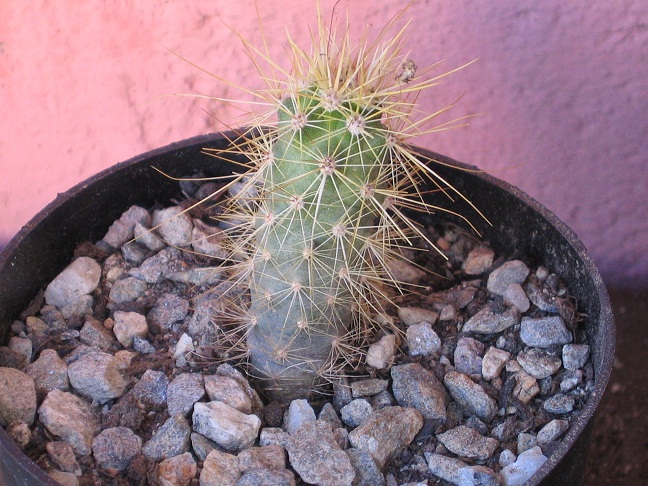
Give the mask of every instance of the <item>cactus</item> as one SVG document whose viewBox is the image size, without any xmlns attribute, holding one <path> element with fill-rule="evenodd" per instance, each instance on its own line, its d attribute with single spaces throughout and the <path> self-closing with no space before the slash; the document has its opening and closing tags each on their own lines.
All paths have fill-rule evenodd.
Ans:
<svg viewBox="0 0 648 486">
<path fill-rule="evenodd" d="M 292 75 L 258 95 L 275 107 L 277 123 L 266 128 L 267 114 L 255 117 L 252 130 L 243 133 L 232 149 L 250 159 L 252 169 L 238 177 L 225 214 L 234 267 L 232 279 L 249 287 L 249 301 L 240 297 L 231 342 L 242 346 L 248 358 L 251 374 L 260 379 L 265 392 L 275 399 L 284 400 L 309 396 L 328 380 L 342 375 L 361 360 L 369 344 L 383 333 L 392 332 L 383 304 L 390 301 L 390 289 L 403 290 L 390 269 L 390 262 L 397 260 L 401 246 L 412 245 L 413 237 L 423 237 L 416 224 L 404 215 L 403 208 L 430 212 L 437 209 L 425 203 L 419 189 L 422 179 L 430 179 L 445 191 L 453 192 L 452 187 L 416 156 L 404 142 L 412 136 L 425 132 L 422 126 L 444 110 L 415 121 L 413 100 L 420 90 L 435 85 L 444 74 L 425 81 L 415 77 L 416 65 L 402 52 L 404 28 L 388 39 L 383 35 L 370 45 L 350 46 L 348 27 L 340 37 L 326 27 L 319 13 L 319 32 L 311 52 L 302 51 L 289 39 L 293 56 Z M 263 54 L 246 44 L 251 54 Z"/>
</svg>

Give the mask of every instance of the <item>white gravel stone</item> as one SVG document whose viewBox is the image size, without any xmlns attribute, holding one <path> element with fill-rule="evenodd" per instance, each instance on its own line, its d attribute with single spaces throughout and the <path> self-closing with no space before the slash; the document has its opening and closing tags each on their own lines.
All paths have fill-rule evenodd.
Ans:
<svg viewBox="0 0 648 486">
<path fill-rule="evenodd" d="M 82 395 L 100 404 L 102 404 L 119 397 L 123 395 L 127 389 L 128 383 L 121 374 L 119 368 L 117 360 L 110 354 L 98 351 L 94 351 L 85 354 L 68 366 L 68 375 L 70 383 L 75 390 Z"/>
<path fill-rule="evenodd" d="M 40 420 L 50 433 L 69 443 L 77 455 L 84 456 L 90 454 L 94 435 L 100 431 L 100 419 L 94 408 L 83 399 L 70 393 L 57 390 L 52 390 L 47 396 L 38 411 Z"/>
<path fill-rule="evenodd" d="M 482 360 L 482 375 L 485 380 L 489 381 L 496 377 L 498 377 L 504 367 L 511 357 L 510 353 L 504 350 L 494 347 L 489 347 Z"/>
<path fill-rule="evenodd" d="M 501 486 L 501 476 L 493 471 L 492 469 L 480 465 L 476 465 L 459 469 L 459 479 L 458 486 Z"/>
<path fill-rule="evenodd" d="M 113 333 L 122 346 L 126 348 L 132 347 L 135 335 L 145 339 L 148 332 L 148 327 L 145 316 L 136 312 L 114 311 L 114 320 Z"/>
<path fill-rule="evenodd" d="M 434 311 L 422 308 L 414 307 L 400 307 L 398 310 L 398 315 L 402 322 L 407 326 L 423 323 L 427 323 L 432 326 L 439 318 L 439 314 Z"/>
<path fill-rule="evenodd" d="M 503 467 L 504 467 L 515 462 L 516 458 L 515 454 L 509 449 L 504 449 L 500 454 L 498 461 L 499 465 Z"/>
<path fill-rule="evenodd" d="M 152 226 L 166 243 L 171 246 L 178 247 L 186 247 L 191 245 L 193 225 L 192 220 L 188 213 L 178 206 L 173 206 L 164 209 L 153 211 L 153 217 Z"/>
<path fill-rule="evenodd" d="M 528 298 L 522 287 L 519 283 L 511 283 L 506 289 L 503 294 L 504 301 L 509 304 L 514 306 L 522 313 L 526 312 L 530 307 L 530 303 Z"/>
<path fill-rule="evenodd" d="M 520 454 L 515 462 L 504 467 L 500 473 L 502 478 L 503 486 L 522 486 L 546 462 L 548 458 L 543 455 L 539 446 L 536 446 Z"/>
<path fill-rule="evenodd" d="M 409 354 L 413 356 L 417 356 L 421 355 L 426 356 L 440 352 L 442 344 L 441 340 L 437 333 L 434 331 L 429 323 L 424 322 L 419 324 L 415 324 L 408 327 L 406 333 L 406 338 L 409 350 Z"/>
<path fill-rule="evenodd" d="M 284 429 L 291 435 L 297 432 L 297 431 L 305 422 L 316 422 L 316 417 L 315 412 L 306 399 L 298 399 L 292 401 L 289 406 L 286 416 Z"/>
<path fill-rule="evenodd" d="M 0 367 L 0 425 L 5 427 L 15 421 L 21 421 L 29 425 L 33 423 L 35 416 L 37 404 L 36 390 L 33 379 L 27 374 L 19 370 L 12 368 Z"/>
<path fill-rule="evenodd" d="M 193 420 L 193 430 L 212 440 L 225 449 L 231 451 L 239 451 L 252 445 L 258 436 L 261 422 L 257 416 L 252 414 L 244 414 L 224 403 L 219 401 L 213 401 L 205 403 L 199 402 L 194 405 Z"/>
<path fill-rule="evenodd" d="M 384 369 L 389 367 L 393 362 L 396 351 L 396 337 L 392 334 L 387 334 L 381 338 L 378 342 L 374 343 L 369 347 L 366 358 L 366 364 L 377 369 Z"/>
<path fill-rule="evenodd" d="M 101 274 L 101 267 L 95 260 L 89 257 L 80 257 L 75 260 L 50 282 L 45 291 L 45 299 L 47 304 L 62 308 L 74 302 L 84 295 L 87 295 L 94 291 L 98 286 Z"/>
<path fill-rule="evenodd" d="M 526 264 L 518 259 L 506 262 L 491 272 L 487 281 L 487 288 L 491 293 L 503 296 L 508 286 L 515 283 L 522 284 L 526 279 L 530 271 Z"/>
</svg>

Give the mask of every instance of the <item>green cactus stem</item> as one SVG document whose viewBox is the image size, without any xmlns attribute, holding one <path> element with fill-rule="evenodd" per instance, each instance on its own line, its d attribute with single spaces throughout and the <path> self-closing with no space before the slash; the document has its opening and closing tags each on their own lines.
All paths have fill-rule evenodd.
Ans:
<svg viewBox="0 0 648 486">
<path fill-rule="evenodd" d="M 453 189 L 413 154 L 403 142 L 412 136 L 424 132 L 420 127 L 437 114 L 413 121 L 413 98 L 420 90 L 435 85 L 440 77 L 417 81 L 415 62 L 400 53 L 404 28 L 390 38 L 381 38 L 375 43 L 352 48 L 347 30 L 340 40 L 324 26 L 320 15 L 319 38 L 310 54 L 291 43 L 294 58 L 292 75 L 280 87 L 258 94 L 275 106 L 278 120 L 273 129 L 255 131 L 235 147 L 252 161 L 253 169 L 239 179 L 245 185 L 232 199 L 226 217 L 242 222 L 229 229 L 233 255 L 245 255 L 237 264 L 236 279 L 249 285 L 250 302 L 240 310 L 237 344 L 244 343 L 252 374 L 260 379 L 267 394 L 280 401 L 309 396 L 327 380 L 340 375 L 360 361 L 368 345 L 386 331 L 383 303 L 390 300 L 384 284 L 400 288 L 387 263 L 397 258 L 400 246 L 412 244 L 412 236 L 422 236 L 415 224 L 405 217 L 401 209 L 436 210 L 424 202 L 418 189 L 421 179 L 428 176 L 447 192 Z M 257 119 L 265 125 L 266 116 Z"/>
</svg>

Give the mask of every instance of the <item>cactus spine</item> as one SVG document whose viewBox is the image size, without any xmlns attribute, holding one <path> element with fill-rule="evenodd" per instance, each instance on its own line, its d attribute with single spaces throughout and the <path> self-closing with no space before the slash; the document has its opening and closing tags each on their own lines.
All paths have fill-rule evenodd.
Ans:
<svg viewBox="0 0 648 486">
<path fill-rule="evenodd" d="M 254 168 L 238 179 L 244 187 L 231 198 L 227 217 L 240 222 L 229 229 L 233 255 L 241 255 L 234 278 L 249 285 L 249 303 L 241 310 L 238 343 L 244 342 L 252 374 L 260 378 L 266 391 L 274 398 L 285 400 L 310 395 L 324 379 L 341 375 L 347 365 L 354 365 L 375 337 L 383 322 L 383 303 L 389 300 L 384 284 L 401 287 L 390 272 L 388 262 L 396 258 L 400 245 L 411 245 L 411 237 L 420 234 L 415 224 L 402 215 L 402 207 L 431 211 L 416 188 L 424 175 L 448 190 L 448 185 L 409 151 L 403 140 L 422 132 L 421 126 L 435 115 L 412 121 L 413 97 L 422 89 L 437 84 L 438 78 L 416 81 L 414 63 L 401 53 L 403 28 L 390 39 L 380 38 L 374 44 L 351 47 L 348 30 L 339 38 L 324 25 L 319 14 L 319 35 L 310 54 L 292 43 L 293 69 L 285 83 L 258 95 L 275 106 L 278 121 L 272 128 L 253 130 L 235 143 L 235 150 L 250 159 Z M 260 116 L 255 125 L 266 125 L 267 116 Z"/>
</svg>

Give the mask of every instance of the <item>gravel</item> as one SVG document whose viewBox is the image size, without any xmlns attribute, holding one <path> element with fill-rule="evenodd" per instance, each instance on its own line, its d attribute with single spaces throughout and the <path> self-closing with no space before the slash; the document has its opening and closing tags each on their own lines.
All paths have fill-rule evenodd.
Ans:
<svg viewBox="0 0 648 486">
<path fill-rule="evenodd" d="M 367 360 L 334 385 L 334 396 L 312 401 L 297 400 L 285 405 L 263 403 L 236 363 L 218 349 L 219 330 L 211 317 L 222 305 L 222 231 L 197 214 L 183 213 L 180 205 L 151 212 L 134 205 L 113 224 L 102 240 L 77 252 L 77 258 L 49 284 L 30 314 L 14 324 L 8 346 L 0 346 L 0 423 L 21 447 L 64 484 L 104 484 L 106 475 L 145 485 L 147 477 L 160 484 L 243 485 L 349 484 L 376 485 L 452 484 L 517 485 L 527 480 L 545 461 L 584 405 L 592 388 L 591 350 L 571 299 L 557 276 L 544 267 L 533 268 L 521 260 L 505 260 L 485 244 L 447 224 L 428 228 L 429 239 L 448 249 L 448 263 L 428 253 L 415 258 L 416 266 L 392 262 L 392 268 L 420 286 L 418 293 L 397 298 L 390 317 L 401 334 L 384 333 L 369 346 Z M 444 280 L 422 273 L 420 268 L 440 269 Z"/>
</svg>

